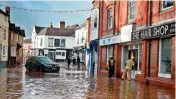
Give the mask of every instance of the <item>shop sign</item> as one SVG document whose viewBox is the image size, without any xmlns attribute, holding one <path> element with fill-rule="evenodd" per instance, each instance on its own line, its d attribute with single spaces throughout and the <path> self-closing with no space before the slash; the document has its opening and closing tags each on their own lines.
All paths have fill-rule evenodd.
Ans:
<svg viewBox="0 0 176 99">
<path fill-rule="evenodd" d="M 113 44 L 117 43 L 117 36 L 114 36 L 112 37 L 100 40 L 100 45 L 106 45 Z"/>
<path fill-rule="evenodd" d="M 132 40 L 137 40 L 144 39 L 155 38 L 168 35 L 175 35 L 176 30 L 175 32 L 176 27 L 175 26 L 175 22 L 171 22 L 173 23 L 169 23 L 154 27 L 152 27 L 142 30 L 132 32 L 131 39 Z"/>
</svg>

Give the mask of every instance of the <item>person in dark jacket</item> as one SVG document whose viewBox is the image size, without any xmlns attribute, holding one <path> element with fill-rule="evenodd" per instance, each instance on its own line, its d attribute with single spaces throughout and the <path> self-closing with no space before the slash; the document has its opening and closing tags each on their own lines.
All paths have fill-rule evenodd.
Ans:
<svg viewBox="0 0 176 99">
<path fill-rule="evenodd" d="M 78 55 L 77 59 L 78 69 L 80 69 L 80 59 Z"/>
<path fill-rule="evenodd" d="M 68 68 L 70 68 L 70 64 L 71 62 L 70 57 L 67 58 Z"/>
<path fill-rule="evenodd" d="M 74 57 L 73 58 L 73 65 L 75 65 L 75 61 L 76 61 Z"/>
<path fill-rule="evenodd" d="M 110 78 L 114 76 L 114 71 L 115 59 L 114 61 L 112 56 L 110 56 L 109 58 L 108 65 L 109 70 L 108 68 L 109 72 L 109 78 Z"/>
</svg>

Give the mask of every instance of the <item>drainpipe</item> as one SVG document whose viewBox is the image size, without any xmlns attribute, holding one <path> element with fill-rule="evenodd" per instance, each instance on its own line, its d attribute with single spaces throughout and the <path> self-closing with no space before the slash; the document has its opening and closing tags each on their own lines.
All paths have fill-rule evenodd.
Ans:
<svg viewBox="0 0 176 99">
<path fill-rule="evenodd" d="M 98 46 L 97 50 L 98 54 L 97 52 L 98 55 L 97 60 L 98 60 L 97 65 L 98 69 L 97 67 L 97 74 L 99 71 L 100 67 L 99 60 L 100 62 L 99 57 L 99 49 L 100 51 L 99 46 L 100 34 L 100 11 L 101 13 L 100 6 L 101 8 L 100 4 L 102 4 L 100 2 L 102 1 L 99 1 L 99 8 L 98 6 L 99 13 L 99 17 L 97 18 L 98 20 Z"/>
<path fill-rule="evenodd" d="M 148 77 L 150 77 L 150 68 L 151 70 L 150 66 L 151 67 L 150 63 L 150 59 L 151 45 L 151 40 L 149 38 L 148 43 Z M 150 4 L 150 8 L 149 12 L 150 10 L 149 15 L 149 26 L 152 26 L 152 10 L 153 4 L 152 0 L 151 0 L 149 6 Z M 149 84 L 149 80 L 147 78 L 146 83 Z"/>
</svg>

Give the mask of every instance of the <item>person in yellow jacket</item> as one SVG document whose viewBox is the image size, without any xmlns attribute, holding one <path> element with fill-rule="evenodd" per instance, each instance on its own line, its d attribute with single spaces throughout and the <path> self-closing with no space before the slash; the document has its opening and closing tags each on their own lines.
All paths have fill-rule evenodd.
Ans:
<svg viewBox="0 0 176 99">
<path fill-rule="evenodd" d="M 134 62 L 134 56 L 131 56 L 131 59 L 128 59 L 126 62 L 124 70 L 122 77 L 122 81 L 127 73 L 127 79 L 130 80 L 131 78 L 131 73 L 132 67 L 133 67 L 135 63 Z"/>
<path fill-rule="evenodd" d="M 113 77 L 114 75 L 114 71 L 115 61 L 111 55 L 109 58 L 109 60 L 107 64 L 107 68 L 109 72 L 109 78 Z"/>
</svg>

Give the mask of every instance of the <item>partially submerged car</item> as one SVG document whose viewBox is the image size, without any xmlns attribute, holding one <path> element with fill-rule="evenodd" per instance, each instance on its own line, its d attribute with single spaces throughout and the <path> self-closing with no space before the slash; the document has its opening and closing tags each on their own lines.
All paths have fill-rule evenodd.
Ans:
<svg viewBox="0 0 176 99">
<path fill-rule="evenodd" d="M 58 63 L 57 63 L 53 61 L 49 58 L 44 56 L 32 56 L 28 58 L 26 62 L 25 66 L 28 71 L 34 71 L 49 72 L 59 72 L 60 71 L 60 67 L 59 67 Z"/>
</svg>

